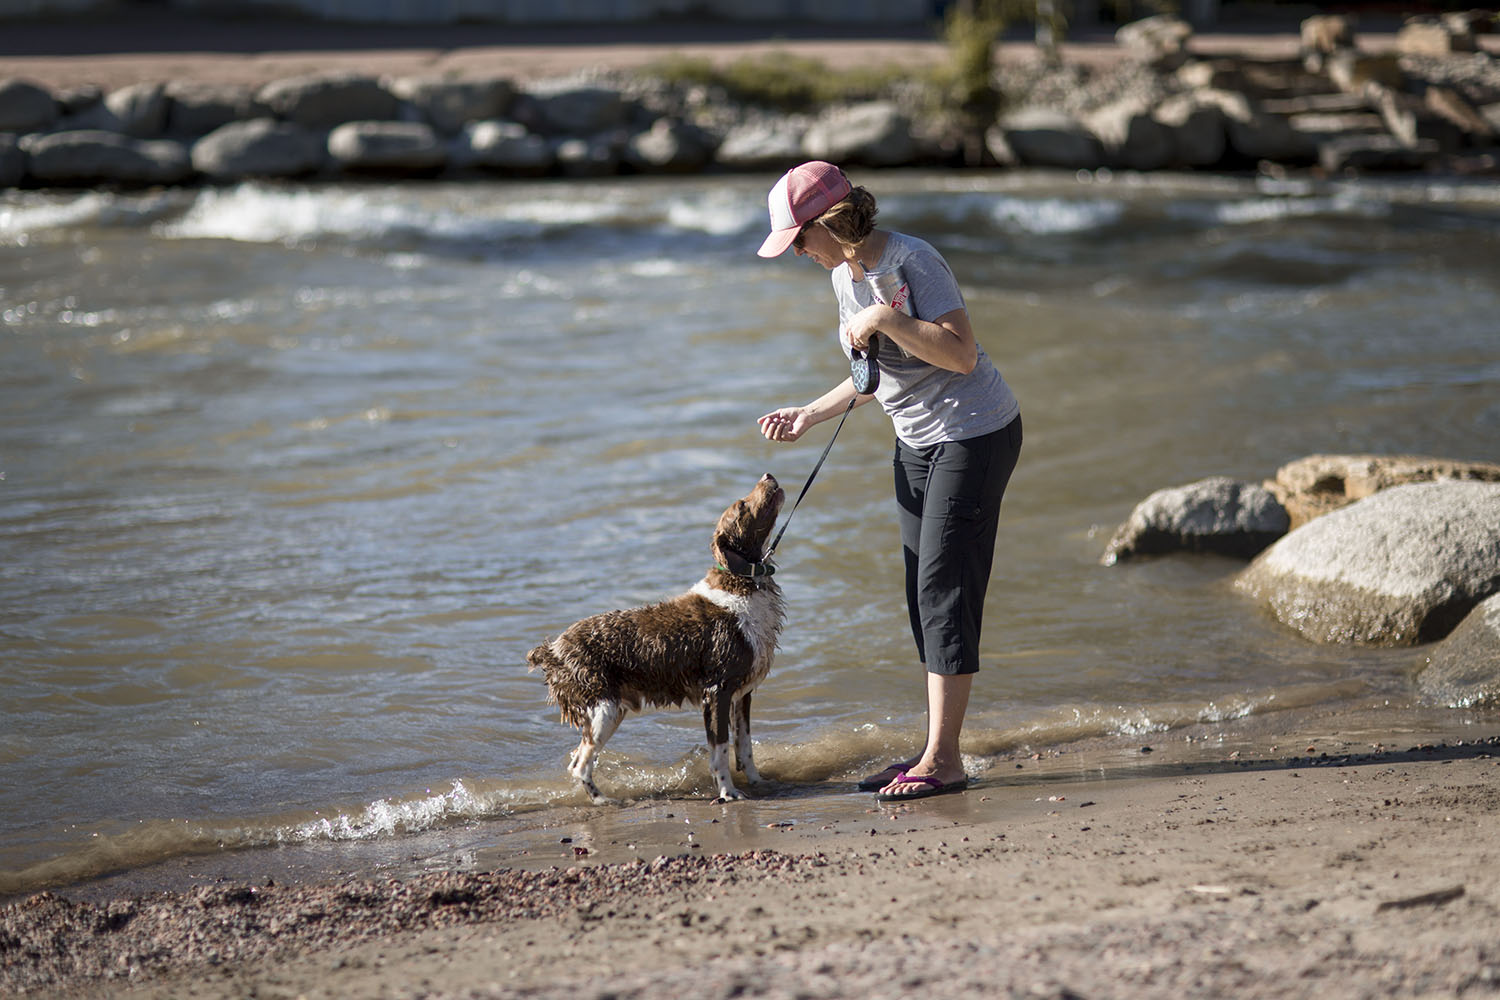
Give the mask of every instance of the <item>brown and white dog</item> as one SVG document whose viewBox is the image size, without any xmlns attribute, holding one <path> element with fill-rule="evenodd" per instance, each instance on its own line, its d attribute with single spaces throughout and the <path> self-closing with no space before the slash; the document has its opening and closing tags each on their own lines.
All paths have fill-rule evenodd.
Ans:
<svg viewBox="0 0 1500 1000">
<path fill-rule="evenodd" d="M 702 704 L 711 767 L 721 801 L 746 797 L 732 783 L 728 747 L 732 728 L 736 763 L 750 783 L 762 780 L 753 761 L 749 729 L 751 694 L 770 669 L 785 614 L 780 590 L 764 554 L 785 496 L 774 477 L 766 473 L 747 497 L 734 503 L 720 516 L 710 545 L 716 564 L 689 592 L 661 603 L 588 617 L 527 654 L 530 669 L 542 669 L 550 700 L 561 708 L 562 721 L 580 729 L 581 741 L 570 757 L 569 770 L 595 802 L 607 802 L 592 779 L 597 756 L 629 710 L 697 702 Z"/>
</svg>

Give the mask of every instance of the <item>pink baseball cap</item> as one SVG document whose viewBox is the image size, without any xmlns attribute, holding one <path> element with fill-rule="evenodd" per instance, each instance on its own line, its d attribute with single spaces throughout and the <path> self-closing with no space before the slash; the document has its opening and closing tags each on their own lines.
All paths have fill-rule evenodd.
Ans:
<svg viewBox="0 0 1500 1000">
<path fill-rule="evenodd" d="M 823 161 L 810 161 L 793 168 L 779 179 L 768 195 L 771 231 L 757 252 L 760 257 L 778 257 L 789 248 L 803 225 L 819 216 L 848 196 L 853 188 L 839 167 Z"/>
</svg>

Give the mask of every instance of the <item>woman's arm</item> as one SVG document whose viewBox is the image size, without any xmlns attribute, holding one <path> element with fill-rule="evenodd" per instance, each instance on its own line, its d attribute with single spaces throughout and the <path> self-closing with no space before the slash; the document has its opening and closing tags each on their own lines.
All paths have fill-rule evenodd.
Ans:
<svg viewBox="0 0 1500 1000">
<path fill-rule="evenodd" d="M 877 332 L 890 339 L 910 354 L 938 367 L 964 374 L 972 372 L 978 361 L 978 349 L 966 308 L 960 308 L 949 311 L 933 321 L 923 321 L 887 306 L 877 303 L 866 308 L 854 316 L 846 330 L 851 345 L 860 350 L 866 350 L 871 335 Z"/>
<path fill-rule="evenodd" d="M 855 406 L 862 405 L 872 399 L 874 395 L 861 395 L 854 391 L 851 378 L 846 380 L 806 406 L 780 408 L 759 418 L 758 423 L 762 433 L 768 440 L 788 442 L 795 441 L 814 425 L 843 414 L 853 400 Z"/>
</svg>

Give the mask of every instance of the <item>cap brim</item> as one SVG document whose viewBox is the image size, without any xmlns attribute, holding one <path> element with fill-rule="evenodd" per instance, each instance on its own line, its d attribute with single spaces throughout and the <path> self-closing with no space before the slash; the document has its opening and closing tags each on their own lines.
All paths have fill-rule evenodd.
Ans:
<svg viewBox="0 0 1500 1000">
<path fill-rule="evenodd" d="M 797 226 L 789 229 L 777 230 L 770 233 L 757 252 L 759 256 L 766 258 L 773 258 L 781 255 L 791 246 L 800 231 L 801 227 Z"/>
</svg>

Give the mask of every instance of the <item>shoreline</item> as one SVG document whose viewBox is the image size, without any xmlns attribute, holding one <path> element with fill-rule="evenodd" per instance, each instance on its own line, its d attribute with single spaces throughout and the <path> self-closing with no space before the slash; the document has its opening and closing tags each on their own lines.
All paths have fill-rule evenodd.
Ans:
<svg viewBox="0 0 1500 1000">
<path fill-rule="evenodd" d="M 1342 715 L 1302 718 L 1294 729 L 1232 725 L 998 763 L 966 794 L 885 807 L 839 786 L 726 804 L 680 799 L 562 810 L 501 842 L 481 827 L 388 845 L 385 864 L 298 879 L 211 875 L 166 892 L 121 877 L 0 906 L 0 940 L 51 941 L 47 960 L 0 963 L 7 988 L 74 997 L 235 996 L 590 996 L 664 997 L 752 982 L 768 996 L 898 996 L 914 980 L 937 996 L 1005 995 L 1146 997 L 1247 995 L 1406 996 L 1437 989 L 1443 995 L 1500 996 L 1500 955 L 1489 932 L 1500 905 L 1500 737 L 1487 719 L 1443 733 L 1374 735 Z M 276 858 L 241 855 L 241 875 Z"/>
</svg>

